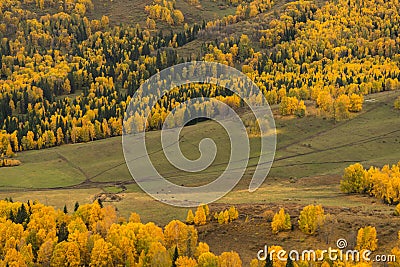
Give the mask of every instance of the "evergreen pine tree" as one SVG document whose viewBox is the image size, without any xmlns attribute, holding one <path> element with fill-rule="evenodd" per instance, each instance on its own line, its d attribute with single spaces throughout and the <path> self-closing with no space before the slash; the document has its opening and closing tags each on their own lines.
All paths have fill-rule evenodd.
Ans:
<svg viewBox="0 0 400 267">
<path fill-rule="evenodd" d="M 273 267 L 273 260 L 270 256 L 268 250 L 266 254 L 267 255 L 265 265 L 265 267 Z"/>
<path fill-rule="evenodd" d="M 150 49 L 148 43 L 145 43 L 142 48 L 142 55 L 146 55 L 144 56 L 150 55 Z"/>
<path fill-rule="evenodd" d="M 290 257 L 289 256 L 286 263 L 286 267 L 294 267 L 293 261 L 292 261 Z"/>
<path fill-rule="evenodd" d="M 13 213 L 10 209 L 9 218 L 12 222 L 15 222 L 15 218 Z"/>
<path fill-rule="evenodd" d="M 31 244 L 32 247 L 32 251 L 35 259 L 37 256 L 37 255 L 40 245 L 39 241 L 37 237 L 37 233 L 36 230 L 31 230 L 26 238 L 26 242 L 27 244 Z"/>
<path fill-rule="evenodd" d="M 162 68 L 162 64 L 161 55 L 159 51 L 157 51 L 156 62 L 156 68 L 159 70 L 163 69 Z"/>
<path fill-rule="evenodd" d="M 74 212 L 76 212 L 77 211 L 79 207 L 79 203 L 77 202 L 76 201 L 74 208 Z"/>
<path fill-rule="evenodd" d="M 20 208 L 18 208 L 17 214 L 15 218 L 15 222 L 19 224 L 21 224 L 27 220 L 29 215 L 27 212 L 24 204 L 22 204 Z"/>
<path fill-rule="evenodd" d="M 103 208 L 103 204 L 101 199 L 98 199 L 97 201 L 100 207 Z"/>
<path fill-rule="evenodd" d="M 179 255 L 177 246 L 176 245 L 174 252 L 172 262 L 172 267 L 176 267 L 177 266 L 176 263 L 177 258 L 178 260 Z"/>
<path fill-rule="evenodd" d="M 66 241 L 68 238 L 69 233 L 68 230 L 67 226 L 65 222 L 62 222 L 59 227 L 57 232 L 58 242 L 59 243 L 63 241 Z"/>
</svg>

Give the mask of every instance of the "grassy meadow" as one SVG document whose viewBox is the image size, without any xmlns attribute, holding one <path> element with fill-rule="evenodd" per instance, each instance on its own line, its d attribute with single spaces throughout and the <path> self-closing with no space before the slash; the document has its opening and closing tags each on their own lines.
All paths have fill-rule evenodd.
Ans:
<svg viewBox="0 0 400 267">
<path fill-rule="evenodd" d="M 306 204 L 316 202 L 331 206 L 353 206 L 362 205 L 363 197 L 347 196 L 341 193 L 338 188 L 340 177 L 345 167 L 356 162 L 361 162 L 365 167 L 396 163 L 400 158 L 400 124 L 397 123 L 400 117 L 400 113 L 393 110 L 392 103 L 400 92 L 385 92 L 367 96 L 364 111 L 350 120 L 336 123 L 315 114 L 311 105 L 308 115 L 303 118 L 276 117 L 277 135 L 277 149 L 274 162 L 270 172 L 262 187 L 252 194 L 247 189 L 255 165 L 258 161 L 259 141 L 257 137 L 251 138 L 251 156 L 246 173 L 233 192 L 218 201 L 220 203 L 263 203 L 293 201 Z M 71 209 L 76 201 L 83 203 L 92 201 L 95 195 L 102 192 L 111 193 L 119 193 L 123 196 L 121 202 L 114 202 L 121 214 L 127 216 L 132 211 L 138 211 L 145 221 L 155 221 L 162 224 L 176 217 L 183 219 L 187 210 L 170 207 L 160 203 L 143 193 L 134 182 L 125 164 L 120 137 L 86 143 L 73 144 L 42 150 L 19 153 L 18 157 L 23 163 L 17 167 L 0 169 L 1 185 L 0 198 L 11 196 L 16 200 L 36 199 L 57 207 L 63 207 L 66 203 Z M 200 140 L 206 137 L 212 137 L 218 148 L 217 157 L 210 167 L 200 173 L 190 174 L 177 170 L 166 160 L 161 148 L 159 131 L 149 132 L 146 139 L 148 152 L 152 161 L 161 174 L 177 184 L 188 186 L 205 184 L 217 178 L 224 169 L 230 153 L 230 147 L 227 135 L 220 125 L 209 121 L 186 127 L 182 131 L 180 144 L 183 154 L 192 159 L 198 158 L 199 154 L 197 147 Z"/>
</svg>

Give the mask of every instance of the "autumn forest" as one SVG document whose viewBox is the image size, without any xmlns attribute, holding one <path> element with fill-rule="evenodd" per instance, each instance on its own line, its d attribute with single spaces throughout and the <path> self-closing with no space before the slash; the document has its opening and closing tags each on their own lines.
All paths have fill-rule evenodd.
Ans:
<svg viewBox="0 0 400 267">
<path fill-rule="evenodd" d="M 257 244 L 252 247 L 254 254 L 244 256 L 226 244 L 223 249 L 214 232 L 224 229 L 219 238 L 224 238 L 244 225 L 263 224 L 272 240 L 283 244 L 269 247 L 274 250 L 295 244 L 330 243 L 321 237 L 333 223 L 345 223 L 336 215 L 341 212 L 352 215 L 345 207 L 350 200 L 349 208 L 372 205 L 373 211 L 362 208 L 359 212 L 372 223 L 353 226 L 353 247 L 360 250 L 382 251 L 398 256 L 391 266 L 400 266 L 400 231 L 398 227 L 400 211 L 399 131 L 400 95 L 400 2 L 396 0 L 316 0 L 312 1 L 242 0 L 149 0 L 132 2 L 136 10 L 130 23 L 105 10 L 123 4 L 117 0 L 0 0 L 0 171 L 0 188 L 1 196 L 0 207 L 0 266 L 147 266 L 174 267 L 299 266 L 373 266 L 372 262 L 334 261 L 324 258 L 318 261 L 281 261 L 276 258 L 262 261 L 256 258 Z M 67 161 L 71 169 L 84 175 L 83 181 L 65 186 L 23 187 L 23 193 L 15 186 L 3 185 L 3 180 L 19 178 L 10 174 L 9 168 L 17 170 L 27 164 L 43 150 L 61 154 L 64 147 L 117 140 L 124 132 L 126 109 L 140 86 L 153 75 L 176 64 L 192 61 L 216 62 L 236 68 L 245 74 L 261 89 L 257 92 L 249 91 L 249 101 L 255 105 L 269 103 L 277 122 L 278 144 L 276 159 L 288 164 L 272 168 L 287 168 L 271 174 L 288 182 L 277 188 L 273 182 L 261 190 L 276 188 L 271 198 L 265 191 L 254 199 L 247 199 L 238 193 L 219 204 L 201 205 L 193 209 L 181 209 L 176 219 L 165 221 L 159 226 L 150 219 L 141 219 L 136 209 L 114 206 L 110 196 L 122 198 L 137 191 L 123 174 L 109 174 L 114 180 L 93 180 L 97 175 L 63 156 L 58 161 Z M 238 95 L 219 85 L 192 83 L 180 86 L 162 95 L 146 117 L 144 111 L 131 114 L 133 120 L 146 126 L 135 130 L 158 133 L 171 110 L 192 98 L 216 98 L 244 116 L 244 124 L 251 138 L 260 137 L 258 122 L 247 116 L 248 106 Z M 49 202 L 38 201 L 29 193 L 39 189 L 75 190 L 101 188 L 101 196 L 73 199 L 74 207 L 61 201 L 64 208 Z M 299 187 L 317 193 L 334 192 L 336 198 L 321 205 L 317 197 L 300 201 L 304 194 L 287 197 L 288 202 L 282 202 L 281 188 L 296 188 L 299 182 Z M 176 116 L 179 121 L 203 111 L 208 114 L 216 112 L 212 107 L 195 103 L 183 106 L 183 111 Z M 307 164 L 297 158 L 332 151 L 334 160 L 327 155 L 309 159 Z M 273 208 L 255 212 L 251 205 L 273 202 Z M 315 189 L 303 184 L 301 176 L 314 181 Z M 200 120 L 192 124 L 207 126 L 213 130 L 212 125 Z M 356 144 L 362 148 L 354 155 L 349 152 Z M 9 196 L 14 193 L 25 197 L 15 201 Z M 390 149 L 396 151 L 386 157 L 380 153 Z M 315 140 L 328 132 L 330 139 Z M 378 210 L 384 214 L 385 221 L 379 221 Z M 347 147 L 348 151 L 335 154 L 335 150 Z M 184 79 L 192 70 L 178 74 Z M 341 137 L 340 126 L 347 135 Z M 375 147 L 368 142 L 380 141 Z M 114 165 L 102 172 L 113 170 Z M 336 236 L 346 231 L 334 232 Z"/>
</svg>

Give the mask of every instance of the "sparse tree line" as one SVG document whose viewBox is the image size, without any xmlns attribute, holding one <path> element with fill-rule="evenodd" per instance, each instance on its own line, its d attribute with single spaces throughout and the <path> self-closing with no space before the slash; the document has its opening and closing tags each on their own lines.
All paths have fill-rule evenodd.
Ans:
<svg viewBox="0 0 400 267">
<path fill-rule="evenodd" d="M 243 4 L 251 2 L 251 0 L 208 0 L 210 1 L 219 3 L 221 2 L 225 4 L 227 4 L 233 6 L 238 6 L 239 4 Z"/>
<path fill-rule="evenodd" d="M 368 169 L 366 169 L 359 163 L 351 165 L 345 169 L 343 177 L 340 183 L 340 188 L 343 192 L 348 193 L 368 194 L 377 198 L 388 204 L 396 205 L 394 210 L 393 215 L 398 216 L 400 215 L 400 161 L 398 164 L 386 165 L 381 168 L 372 166 Z M 392 266 L 400 266 L 400 250 L 399 246 L 395 246 L 391 251 L 392 254 L 396 256 L 396 262 L 390 264 Z M 398 235 L 400 241 L 400 232 L 399 230 Z M 371 232 L 371 229 L 367 230 Z M 357 236 L 357 242 L 359 239 Z"/>
<path fill-rule="evenodd" d="M 239 213 L 236 207 L 232 206 L 228 209 L 223 210 L 219 212 L 214 212 L 213 216 L 210 214 L 210 210 L 208 206 L 209 205 L 200 205 L 197 209 L 194 215 L 193 212 L 190 208 L 187 215 L 186 222 L 186 223 L 190 225 L 193 224 L 197 226 L 201 225 L 205 225 L 208 222 L 212 221 L 216 221 L 220 224 L 226 224 L 233 221 L 238 219 L 239 215 Z"/>
<path fill-rule="evenodd" d="M 237 6 L 236 10 L 235 15 L 228 15 L 221 18 L 210 21 L 206 23 L 204 29 L 201 33 L 203 35 L 207 35 L 210 33 L 217 31 L 221 31 L 223 27 L 243 21 L 243 20 L 252 18 L 271 9 L 274 3 L 273 1 L 269 0 L 238 1 L 236 0 L 230 1 L 232 0 L 224 1 L 226 2 L 230 2 L 231 5 Z"/>
<path fill-rule="evenodd" d="M 304 207 L 299 216 L 298 224 L 301 231 L 306 234 L 313 235 L 317 233 L 321 228 L 324 224 L 325 218 L 326 216 L 324 210 L 321 205 L 309 205 Z M 271 223 L 272 232 L 276 234 L 279 232 L 292 230 L 292 226 L 291 219 L 289 213 L 286 213 L 282 207 L 278 212 L 274 214 Z"/>
<path fill-rule="evenodd" d="M 298 261 L 294 261 L 286 255 L 286 261 L 280 261 L 275 253 L 272 259 L 270 259 L 268 253 L 265 255 L 268 255 L 267 259 L 263 261 L 257 259 L 253 259 L 250 264 L 251 267 L 277 266 L 281 267 L 286 266 L 306 267 L 307 266 L 321 266 L 325 267 L 334 266 L 372 266 L 372 262 L 359 262 L 355 259 L 342 262 L 340 260 L 332 261 L 327 255 L 323 255 L 321 250 L 315 250 L 317 261 L 311 261 L 303 260 L 299 257 Z M 298 228 L 305 234 L 310 235 L 314 235 L 322 232 L 325 223 L 331 215 L 325 213 L 321 205 L 309 205 L 304 207 L 299 216 L 298 221 Z M 359 229 L 357 233 L 356 242 L 354 249 L 361 251 L 366 250 L 375 251 L 378 247 L 377 231 L 375 227 L 371 226 L 366 226 Z M 291 222 L 291 216 L 282 207 L 277 213 L 273 214 L 271 221 L 272 234 L 277 234 L 280 232 L 293 230 L 293 226 Z M 280 246 L 269 246 L 268 250 L 277 252 L 284 249 Z M 391 251 L 398 254 L 398 249 L 395 248 Z"/>
<path fill-rule="evenodd" d="M 269 246 L 267 252 L 266 260 L 260 261 L 262 260 L 254 259 L 250 262 L 250 267 L 298 267 L 319 266 L 323 267 L 340 266 L 371 267 L 373 263 L 360 260 L 353 259 L 341 261 L 340 260 L 332 261 L 327 254 L 320 250 L 314 250 L 316 260 L 312 259 L 311 260 L 305 259 L 303 260 L 299 255 L 298 258 L 300 260 L 292 260 L 292 257 L 298 257 L 291 254 L 289 258 L 287 254 L 285 260 L 283 261 L 278 258 L 277 253 L 278 252 L 284 250 L 284 248 L 280 246 L 276 245 L 277 246 Z M 361 251 L 367 250 L 374 251 L 377 249 L 377 243 L 378 241 L 375 227 L 368 226 L 359 229 L 357 235 L 357 244 L 355 248 L 356 250 Z M 399 250 L 396 246 L 392 251 L 393 255 L 399 255 Z M 390 265 L 393 266 L 397 266 L 398 262 L 391 262 Z M 270 250 L 275 252 L 272 257 L 268 253 Z"/>
<path fill-rule="evenodd" d="M 145 10 L 148 14 L 149 18 L 154 19 L 160 20 L 164 21 L 170 25 L 179 25 L 183 23 L 184 21 L 184 16 L 182 12 L 178 9 L 175 8 L 175 1 L 173 0 L 170 1 L 166 0 L 154 0 L 152 4 L 153 5 L 147 5 L 145 6 Z"/>
<path fill-rule="evenodd" d="M 332 221 L 330 213 L 326 215 L 322 205 L 308 205 L 303 208 L 299 215 L 297 223 L 300 230 L 307 235 L 312 235 L 321 234 L 324 230 L 325 222 L 329 223 Z M 212 217 L 220 224 L 226 224 L 238 218 L 239 214 L 236 207 L 232 206 L 228 209 L 223 210 L 219 212 L 215 212 L 214 216 L 210 216 L 210 210 L 208 205 L 200 205 L 194 215 L 192 210 L 189 210 L 187 215 L 186 224 L 200 226 L 212 221 Z M 257 259 L 253 259 L 250 263 L 250 266 L 258 266 L 262 267 L 267 266 L 310 266 L 310 264 L 316 264 L 319 266 L 340 266 L 341 263 L 347 266 L 372 266 L 371 263 L 363 262 L 362 265 L 356 261 L 356 259 L 343 262 L 338 261 L 334 262 L 327 257 L 321 257 L 322 250 L 316 250 L 317 258 L 323 259 L 317 262 L 309 262 L 300 260 L 296 261 L 289 260 L 281 261 L 274 255 L 273 259 L 261 261 Z M 277 234 L 281 232 L 294 230 L 291 220 L 290 214 L 281 207 L 278 212 L 266 211 L 264 218 L 271 223 L 271 229 L 273 234 Z M 371 226 L 366 226 L 358 229 L 354 249 L 361 251 L 366 250 L 375 251 L 378 247 L 377 231 L 375 227 Z M 272 246 L 267 249 L 278 251 L 284 249 L 279 246 Z M 399 249 L 396 246 L 392 251 L 393 255 L 400 255 Z M 244 222 L 248 224 L 249 220 L 248 215 Z M 400 215 L 400 204 L 397 209 Z M 221 266 L 219 265 L 208 265 L 211 266 Z M 272 212 L 271 216 L 269 216 L 269 212 Z M 232 265 L 235 266 L 242 266 L 240 265 Z M 398 263 L 391 263 L 392 265 Z M 400 239 L 400 231 L 399 236 Z"/>
<path fill-rule="evenodd" d="M 348 193 L 368 194 L 377 198 L 388 204 L 398 204 L 400 201 L 400 162 L 391 166 L 386 165 L 381 168 L 372 166 L 368 169 L 366 169 L 359 163 L 351 165 L 345 169 L 343 177 L 340 183 L 340 188 L 343 192 Z"/>
</svg>

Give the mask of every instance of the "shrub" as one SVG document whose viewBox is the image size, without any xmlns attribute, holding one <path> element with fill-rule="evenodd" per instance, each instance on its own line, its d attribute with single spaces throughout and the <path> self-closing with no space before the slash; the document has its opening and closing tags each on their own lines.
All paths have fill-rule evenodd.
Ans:
<svg viewBox="0 0 400 267">
<path fill-rule="evenodd" d="M 0 158 L 0 167 L 9 167 L 18 166 L 22 163 L 19 160 L 15 159 L 4 158 Z"/>
</svg>

